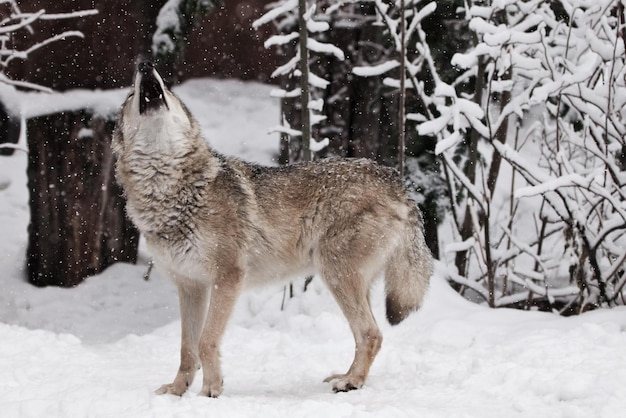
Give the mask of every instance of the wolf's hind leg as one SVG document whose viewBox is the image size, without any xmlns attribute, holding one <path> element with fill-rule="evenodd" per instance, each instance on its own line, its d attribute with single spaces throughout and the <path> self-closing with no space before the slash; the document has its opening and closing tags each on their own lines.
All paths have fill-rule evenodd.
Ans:
<svg viewBox="0 0 626 418">
<path fill-rule="evenodd" d="M 369 299 L 369 282 L 359 273 L 353 270 L 341 272 L 339 271 L 327 272 L 324 278 L 347 319 L 353 333 L 355 341 L 355 354 L 354 359 L 347 373 L 329 376 L 324 382 L 333 382 L 333 391 L 338 392 L 343 392 L 361 388 L 365 382 L 374 359 L 380 349 L 382 342 L 382 337 L 371 310 Z"/>
<path fill-rule="evenodd" d="M 180 358 L 180 367 L 173 382 L 162 386 L 155 392 L 158 394 L 171 394 L 179 396 L 183 394 L 192 383 L 196 373 L 200 366 L 198 351 L 199 342 L 201 333 L 205 319 L 208 290 L 207 286 L 198 282 L 187 279 L 178 280 L 174 278 L 178 288 L 182 331 Z"/>
</svg>

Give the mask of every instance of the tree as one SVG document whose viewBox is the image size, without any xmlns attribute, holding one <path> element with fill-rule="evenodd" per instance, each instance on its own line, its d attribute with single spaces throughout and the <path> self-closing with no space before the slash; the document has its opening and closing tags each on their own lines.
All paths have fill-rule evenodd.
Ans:
<svg viewBox="0 0 626 418">
<path fill-rule="evenodd" d="M 36 285 L 74 286 L 90 274 L 96 273 L 115 261 L 135 261 L 138 239 L 137 233 L 125 216 L 121 192 L 113 180 L 113 161 L 109 145 L 113 124 L 110 118 L 99 117 L 91 110 L 81 110 L 34 117 L 27 121 L 27 144 L 19 146 L 29 154 L 28 169 L 31 217 L 27 254 L 27 270 L 30 282 Z M 34 24 L 41 20 L 79 18 L 98 12 L 94 10 L 54 14 L 47 14 L 42 10 L 34 12 L 23 12 L 15 1 L 4 1 L 1 5 L 7 13 L 0 23 L 0 82 L 11 87 L 13 96 L 19 96 L 15 88 L 37 90 L 44 96 L 39 100 L 53 100 L 51 89 L 37 84 L 13 80 L 5 76 L 5 69 L 10 62 L 17 59 L 25 60 L 35 51 L 69 37 L 83 37 L 79 31 L 65 31 L 22 49 L 14 46 L 13 37 L 32 34 Z"/>
<path fill-rule="evenodd" d="M 567 314 L 624 302 L 625 264 L 626 214 L 623 210 L 624 186 L 622 159 L 625 135 L 623 102 L 618 98 L 626 95 L 624 45 L 624 12 L 622 3 L 604 0 L 592 6 L 569 0 L 551 4 L 536 0 L 512 4 L 470 4 L 466 11 L 470 29 L 475 33 L 476 43 L 467 53 L 455 55 L 452 63 L 465 71 L 451 84 L 437 83 L 435 94 L 424 96 L 435 105 L 437 112 L 425 118 L 419 128 L 420 134 L 436 136 L 438 142 L 436 150 L 443 160 L 451 197 L 452 219 L 459 241 L 448 246 L 447 251 L 457 255 L 457 271 L 448 274 L 461 290 L 483 299 L 491 306 L 537 307 Z M 461 95 L 460 88 L 475 79 L 473 96 Z"/>
<path fill-rule="evenodd" d="M 455 38 L 454 31 L 450 29 L 450 35 L 444 40 L 440 37 L 426 32 L 425 23 L 435 27 L 436 33 L 440 33 L 443 26 L 454 27 L 448 22 L 450 15 L 446 10 L 437 14 L 437 3 L 433 2 L 370 0 L 362 3 L 374 5 L 376 13 L 375 25 L 384 27 L 387 41 L 379 46 L 385 52 L 374 62 L 366 66 L 355 66 L 351 72 L 360 77 L 380 78 L 384 86 L 399 97 L 396 123 L 397 129 L 397 166 L 405 178 L 409 187 L 414 189 L 416 198 L 424 214 L 426 239 L 433 254 L 438 258 L 438 227 L 446 212 L 448 205 L 446 200 L 447 192 L 440 173 L 438 160 L 434 158 L 434 141 L 426 135 L 420 135 L 417 128 L 424 121 L 435 116 L 437 111 L 430 97 L 436 85 L 446 82 L 450 72 L 444 56 L 431 52 L 458 48 L 462 44 L 451 42 Z M 409 157 L 406 168 L 404 162 L 407 154 Z M 448 48 L 443 47 L 445 41 Z"/>
<path fill-rule="evenodd" d="M 316 152 L 324 148 L 330 141 L 326 138 L 320 141 L 313 140 L 312 127 L 326 118 L 320 115 L 325 102 L 318 91 L 326 89 L 330 82 L 316 74 L 310 67 L 310 51 L 333 56 L 340 61 L 345 58 L 343 51 L 332 44 L 318 41 L 308 34 L 322 34 L 330 29 L 328 22 L 315 19 L 324 18 L 324 14 L 316 18 L 317 4 L 308 6 L 306 0 L 285 0 L 274 5 L 272 9 L 254 22 L 253 26 L 258 27 L 274 20 L 281 34 L 270 37 L 265 43 L 266 48 L 273 46 L 285 47 L 295 41 L 291 48 L 296 52 L 286 63 L 275 70 L 271 77 L 299 78 L 299 86 L 294 88 L 289 81 L 281 83 L 284 88 L 274 91 L 272 95 L 285 99 L 299 98 L 300 118 L 288 117 L 285 111 L 286 106 L 282 106 L 281 125 L 273 129 L 284 135 L 284 141 L 288 145 L 283 148 L 293 150 L 282 157 L 284 163 L 311 160 L 311 151 Z M 300 138 L 296 145 L 294 138 Z M 294 125 L 300 129 L 293 128 Z"/>
<path fill-rule="evenodd" d="M 222 0 L 168 0 L 159 11 L 156 22 L 156 29 L 153 35 L 152 50 L 153 57 L 161 68 L 168 85 L 174 85 L 178 80 L 178 68 L 184 60 L 185 51 L 190 33 L 196 23 L 203 17 L 221 4 Z"/>
</svg>

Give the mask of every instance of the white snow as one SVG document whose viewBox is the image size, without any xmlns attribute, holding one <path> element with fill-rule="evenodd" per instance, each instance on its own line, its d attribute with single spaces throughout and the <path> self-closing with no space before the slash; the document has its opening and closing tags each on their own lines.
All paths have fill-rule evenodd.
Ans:
<svg viewBox="0 0 626 418">
<path fill-rule="evenodd" d="M 308 31 L 312 33 L 324 32 L 330 29 L 330 26 L 328 22 L 324 21 L 316 21 L 312 19 L 308 19 L 306 22 L 306 26 Z"/>
<path fill-rule="evenodd" d="M 268 50 L 271 46 L 278 45 L 282 45 L 286 44 L 299 37 L 299 32 L 292 32 L 285 35 L 273 35 L 268 38 L 264 43 L 264 47 Z"/>
<path fill-rule="evenodd" d="M 330 83 L 329 81 L 319 76 L 318 76 L 312 72 L 309 72 L 309 85 L 313 86 L 314 87 L 322 89 L 326 89 L 326 88 Z"/>
<path fill-rule="evenodd" d="M 288 91 L 279 88 L 273 89 L 269 93 L 271 97 L 280 98 L 292 98 L 297 97 L 301 95 L 301 89 L 298 87 L 292 90 Z"/>
<path fill-rule="evenodd" d="M 323 108 L 324 104 L 324 100 L 321 98 L 319 99 L 314 99 L 309 101 L 308 108 L 311 110 L 313 110 L 321 112 Z"/>
<path fill-rule="evenodd" d="M 572 173 L 557 178 L 546 180 L 536 186 L 531 186 L 520 188 L 515 191 L 515 198 L 519 198 L 533 196 L 540 194 L 542 194 L 562 188 L 570 186 L 578 186 L 589 187 L 591 181 L 585 179 L 584 177 L 577 173 Z"/>
<path fill-rule="evenodd" d="M 330 55 L 334 55 L 338 60 L 344 60 L 345 56 L 342 50 L 334 45 L 329 43 L 326 43 L 318 41 L 313 38 L 308 38 L 307 43 L 308 48 L 313 51 Z"/>
<path fill-rule="evenodd" d="M 320 151 L 329 145 L 330 141 L 330 139 L 326 137 L 319 141 L 319 142 L 313 139 L 310 140 L 310 150 L 313 152 L 318 152 Z"/>
<path fill-rule="evenodd" d="M 476 244 L 476 242 L 475 238 L 471 237 L 466 240 L 462 242 L 459 242 L 447 244 L 444 250 L 446 253 L 457 252 L 467 251 L 471 248 Z"/>
<path fill-rule="evenodd" d="M 382 75 L 392 69 L 396 68 L 401 64 L 396 60 L 390 60 L 378 65 L 354 67 L 351 71 L 356 75 L 365 77 Z"/>
<path fill-rule="evenodd" d="M 20 108 L 22 116 L 27 119 L 38 116 L 56 113 L 64 111 L 75 111 L 87 108 L 93 110 L 95 114 L 106 117 L 111 117 L 115 115 L 128 92 L 126 89 L 122 90 L 95 91 L 83 89 L 77 89 L 61 93 L 57 92 L 47 93 L 43 92 L 21 92 L 17 93 L 21 103 Z"/>
<path fill-rule="evenodd" d="M 162 7 L 159 12 L 156 21 L 156 29 L 153 36 L 152 43 L 152 51 L 157 51 L 163 53 L 171 53 L 176 49 L 172 36 L 168 32 L 172 33 L 179 37 L 181 32 L 180 23 L 179 10 L 181 6 L 181 0 L 168 0 Z"/>
<path fill-rule="evenodd" d="M 384 344 L 363 390 L 335 395 L 323 380 L 328 374 L 346 371 L 354 352 L 350 330 L 334 301 L 316 277 L 306 294 L 296 282 L 296 297 L 287 300 L 284 312 L 280 308 L 284 293 L 281 286 L 248 292 L 240 299 L 221 346 L 226 389 L 220 399 L 199 398 L 200 376 L 183 397 L 157 396 L 152 391 L 172 379 L 177 367 L 180 335 L 176 293 L 172 285 L 157 271 L 149 282 L 141 279 L 149 256 L 142 247 L 139 266 L 117 264 L 74 289 L 34 288 L 23 281 L 28 219 L 25 154 L 19 151 L 14 157 L 0 157 L 0 177 L 10 179 L 10 186 L 0 193 L 0 417 L 346 417 L 582 417 L 621 417 L 626 409 L 626 361 L 626 308 L 603 310 L 568 318 L 542 313 L 503 309 L 493 310 L 468 302 L 456 294 L 442 278 L 447 267 L 438 264 L 423 309 L 395 328 L 385 323 L 382 285 L 375 286 L 372 296 L 375 314 L 384 334 Z M 278 103 L 267 95 L 272 87 L 251 83 L 202 79 L 188 82 L 176 89 L 199 120 L 208 139 L 219 151 L 269 164 L 278 148 L 278 136 L 264 134 L 278 117 Z"/>
<path fill-rule="evenodd" d="M 440 82 L 436 85 L 434 95 L 437 96 L 456 98 L 458 96 L 454 87 L 444 82 Z"/>
<path fill-rule="evenodd" d="M 285 75 L 295 70 L 299 61 L 299 57 L 296 55 L 284 64 L 280 66 L 275 69 L 271 76 L 273 78 L 281 75 Z"/>
<path fill-rule="evenodd" d="M 252 23 L 253 28 L 257 29 L 259 27 L 273 20 L 279 16 L 283 14 L 291 11 L 298 6 L 298 0 L 288 0 L 283 3 L 278 5 L 277 5 L 261 17 Z"/>
<path fill-rule="evenodd" d="M 277 133 L 286 134 L 290 136 L 301 136 L 303 131 L 299 130 L 293 129 L 288 126 L 284 125 L 275 125 L 271 127 L 270 127 L 268 131 L 270 133 Z"/>
<path fill-rule="evenodd" d="M 435 155 L 439 155 L 451 148 L 455 146 L 464 139 L 458 131 L 456 131 L 448 135 L 444 135 L 444 139 L 441 140 L 436 143 L 435 151 Z M 425 122 L 419 127 L 426 125 L 424 129 L 428 128 L 430 126 L 430 122 L 441 122 L 443 118 L 438 118 L 431 121 Z"/>
</svg>

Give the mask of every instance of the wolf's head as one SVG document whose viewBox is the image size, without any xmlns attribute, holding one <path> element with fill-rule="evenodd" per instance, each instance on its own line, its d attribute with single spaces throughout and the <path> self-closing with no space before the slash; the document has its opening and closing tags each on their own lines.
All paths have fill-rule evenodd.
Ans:
<svg viewBox="0 0 626 418">
<path fill-rule="evenodd" d="M 129 146 L 143 149 L 147 151 L 172 151 L 177 148 L 183 147 L 192 139 L 194 140 L 200 136 L 200 131 L 196 122 L 180 99 L 166 87 L 161 77 L 151 62 L 143 62 L 138 65 L 133 86 L 121 109 L 113 142 L 114 150 L 119 153 Z"/>
</svg>

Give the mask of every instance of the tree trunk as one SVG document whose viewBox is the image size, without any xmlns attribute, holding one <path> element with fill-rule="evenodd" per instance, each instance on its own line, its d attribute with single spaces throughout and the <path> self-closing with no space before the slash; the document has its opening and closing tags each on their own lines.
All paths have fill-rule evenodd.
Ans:
<svg viewBox="0 0 626 418">
<path fill-rule="evenodd" d="M 53 285 L 67 287 L 78 285 L 88 276 L 99 272 L 116 261 L 136 262 L 139 233 L 125 216 L 124 205 L 121 190 L 114 180 L 114 160 L 110 146 L 114 122 L 93 115 L 90 111 L 84 111 L 66 112 L 34 118 L 27 122 L 27 134 L 29 149 L 28 178 L 31 218 L 27 254 L 27 269 L 29 281 L 36 286 Z"/>
<path fill-rule="evenodd" d="M 300 69 L 301 74 L 300 79 L 300 83 L 301 93 L 300 97 L 301 105 L 301 130 L 302 152 L 301 161 L 311 161 L 310 140 L 311 142 L 311 128 L 309 104 L 310 95 L 309 84 L 309 62 L 308 39 L 308 32 L 305 15 L 307 11 L 307 4 L 306 0 L 299 0 L 298 7 L 299 37 Z"/>
<path fill-rule="evenodd" d="M 399 53 L 400 53 L 400 84 L 399 95 L 398 118 L 398 128 L 399 132 L 398 137 L 398 170 L 402 179 L 404 179 L 405 143 L 405 136 L 406 114 L 405 110 L 406 100 L 406 90 L 405 86 L 406 80 L 406 65 L 407 53 L 405 0 L 400 0 L 400 16 L 401 34 L 400 41 L 401 45 Z"/>
<path fill-rule="evenodd" d="M 478 165 L 479 154 L 478 153 L 478 143 L 480 139 L 480 134 L 476 129 L 472 129 L 469 136 L 468 157 L 464 170 L 465 174 L 471 183 L 475 183 L 476 172 Z M 479 59 L 475 86 L 474 91 L 474 102 L 482 106 L 484 84 L 484 80 L 486 69 L 486 63 L 484 59 Z M 473 227 L 469 210 L 469 207 L 466 206 L 460 232 L 461 236 L 461 240 L 466 241 L 473 233 Z M 455 263 L 458 273 L 462 275 L 467 275 L 468 255 L 468 251 L 458 251 L 455 257 Z"/>
</svg>

